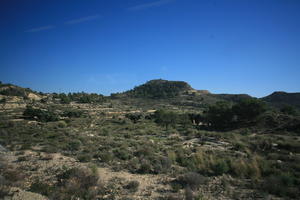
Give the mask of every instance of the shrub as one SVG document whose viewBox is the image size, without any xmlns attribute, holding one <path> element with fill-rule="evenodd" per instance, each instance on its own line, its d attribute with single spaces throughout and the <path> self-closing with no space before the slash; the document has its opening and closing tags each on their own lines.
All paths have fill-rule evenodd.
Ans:
<svg viewBox="0 0 300 200">
<path fill-rule="evenodd" d="M 198 187 L 206 182 L 206 178 L 203 176 L 197 173 L 193 172 L 189 172 L 181 176 L 179 176 L 176 181 L 184 187 L 190 187 L 192 189 L 197 189 Z"/>
<path fill-rule="evenodd" d="M 59 120 L 59 116 L 53 112 L 49 111 L 45 111 L 40 109 L 35 109 L 29 106 L 28 105 L 23 113 L 23 116 L 29 119 L 37 119 L 37 120 L 42 122 L 57 121 Z"/>
<path fill-rule="evenodd" d="M 289 174 L 285 173 L 277 175 L 272 175 L 266 178 L 263 184 L 262 189 L 263 189 L 269 192 L 269 193 L 284 197 L 289 196 L 287 197 L 295 198 L 299 197 L 300 193 L 295 184 L 294 186 L 295 180 L 295 178 Z"/>
<path fill-rule="evenodd" d="M 221 175 L 228 172 L 230 169 L 228 164 L 225 160 L 221 159 L 222 160 L 218 160 L 215 164 L 213 168 L 214 168 L 214 173 L 217 175 Z"/>
<path fill-rule="evenodd" d="M 151 173 L 152 171 L 152 167 L 151 163 L 147 160 L 143 160 L 141 161 L 140 170 L 139 168 L 138 172 L 143 174 L 146 173 Z"/>
<path fill-rule="evenodd" d="M 63 116 L 71 118 L 78 118 L 82 116 L 83 114 L 83 112 L 82 111 L 74 110 L 68 110 L 69 111 L 65 111 L 63 114 Z"/>
<path fill-rule="evenodd" d="M 54 186 L 51 186 L 45 183 L 39 181 L 35 181 L 37 182 L 32 183 L 29 189 L 29 191 L 42 194 L 43 195 L 47 196 L 51 194 L 54 188 L 52 187 Z"/>
<path fill-rule="evenodd" d="M 113 160 L 113 155 L 112 153 L 108 151 L 103 151 L 105 152 L 96 153 L 94 156 L 94 158 L 100 158 L 102 162 L 107 163 L 108 163 Z"/>
<path fill-rule="evenodd" d="M 167 156 L 172 163 L 175 163 L 176 159 L 176 153 L 173 151 L 169 150 L 168 152 L 167 150 Z"/>
<path fill-rule="evenodd" d="M 142 118 L 142 114 L 138 113 L 129 113 L 124 116 L 129 119 L 134 123 L 135 123 Z"/>
<path fill-rule="evenodd" d="M 91 171 L 90 169 L 82 168 L 74 168 L 65 171 L 57 176 L 58 182 L 56 186 L 55 191 L 51 196 L 52 199 L 64 200 L 67 199 L 94 199 L 101 190 L 102 189 L 101 185 L 98 184 L 99 180 L 99 176 Z"/>
<path fill-rule="evenodd" d="M 59 93 L 60 102 L 63 104 L 68 104 L 72 101 L 71 100 L 66 94 L 62 93 L 60 95 Z"/>
<path fill-rule="evenodd" d="M 76 151 L 79 150 L 82 144 L 80 140 L 74 140 L 70 142 L 68 146 L 70 147 L 68 148 L 72 151 Z"/>
<path fill-rule="evenodd" d="M 121 148 L 119 149 L 115 149 L 113 152 L 115 156 L 122 160 L 128 160 L 132 157 L 131 156 L 128 151 L 128 150 L 125 149 L 125 148 Z"/>
<path fill-rule="evenodd" d="M 153 171 L 153 172 L 158 174 L 161 173 L 166 173 L 170 168 L 172 163 L 171 160 L 170 161 L 168 157 L 165 157 L 161 156 L 156 158 L 152 161 Z"/>
<path fill-rule="evenodd" d="M 64 128 L 67 127 L 67 123 L 64 121 L 59 121 L 58 124 L 59 129 L 60 128 Z"/>
<path fill-rule="evenodd" d="M 77 159 L 81 162 L 87 162 L 91 161 L 92 157 L 90 154 L 81 154 L 77 156 Z"/>
<path fill-rule="evenodd" d="M 138 188 L 140 184 L 138 181 L 130 181 L 124 188 L 132 192 L 137 192 L 138 190 Z"/>
<path fill-rule="evenodd" d="M 297 115 L 297 111 L 296 108 L 290 105 L 286 105 L 284 106 L 279 110 L 283 113 L 289 115 Z"/>
<path fill-rule="evenodd" d="M 15 167 L 8 164 L 7 165 L 7 160 L 3 159 L 5 158 L 0 157 L 0 194 L 1 192 L 3 193 L 7 192 L 7 190 L 9 186 L 22 187 L 24 184 L 25 175 L 24 174 L 20 169 L 16 168 Z"/>
</svg>

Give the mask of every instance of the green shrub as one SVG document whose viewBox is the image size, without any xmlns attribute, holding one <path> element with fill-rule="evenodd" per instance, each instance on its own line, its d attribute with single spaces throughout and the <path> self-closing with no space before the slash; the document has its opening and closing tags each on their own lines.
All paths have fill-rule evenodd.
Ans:
<svg viewBox="0 0 300 200">
<path fill-rule="evenodd" d="M 262 188 L 272 194 L 274 194 L 282 197 L 286 197 L 295 198 L 299 197 L 300 193 L 298 189 L 296 188 L 299 186 L 295 185 L 295 177 L 291 176 L 290 174 L 284 173 L 282 174 L 276 175 L 272 175 L 266 178 L 263 184 Z"/>
<path fill-rule="evenodd" d="M 228 172 L 230 169 L 229 165 L 228 164 L 225 160 L 221 159 L 222 160 L 218 160 L 215 164 L 213 168 L 215 174 L 217 175 L 221 175 Z"/>
<path fill-rule="evenodd" d="M 72 151 L 76 151 L 81 149 L 80 148 L 82 144 L 80 140 L 74 140 L 70 142 L 68 146 L 70 147 L 68 148 Z"/>
<path fill-rule="evenodd" d="M 37 119 L 39 121 L 44 122 L 57 121 L 59 120 L 59 116 L 53 112 L 49 111 L 47 111 L 39 109 L 35 109 L 29 106 L 28 105 L 23 113 L 23 116 L 29 119 Z"/>
<path fill-rule="evenodd" d="M 92 157 L 90 154 L 81 154 L 77 156 L 77 159 L 81 162 L 87 162 L 91 161 Z"/>
<path fill-rule="evenodd" d="M 129 119 L 134 123 L 138 123 L 136 122 L 142 118 L 142 114 L 140 113 L 129 113 L 124 116 Z"/>
<path fill-rule="evenodd" d="M 54 188 L 52 187 L 54 186 L 51 186 L 45 183 L 39 181 L 35 181 L 37 182 L 32 183 L 29 189 L 29 191 L 41 194 L 47 196 L 48 196 L 52 193 Z"/>
<path fill-rule="evenodd" d="M 124 188 L 130 191 L 131 192 L 137 192 L 138 190 L 138 188 L 140 184 L 138 181 L 130 181 Z"/>
<path fill-rule="evenodd" d="M 108 163 L 113 160 L 113 154 L 111 152 L 107 151 L 103 152 L 101 152 L 94 155 L 94 158 L 100 158 L 101 161 L 105 163 Z"/>
<path fill-rule="evenodd" d="M 60 128 L 64 128 L 67 127 L 67 123 L 64 121 L 59 121 L 57 126 Z"/>
<path fill-rule="evenodd" d="M 185 188 L 188 187 L 192 189 L 197 189 L 200 185 L 205 184 L 207 179 L 203 176 L 197 173 L 193 172 L 189 172 L 185 174 L 181 176 L 180 175 L 177 179 L 177 182 L 183 187 Z"/>
<path fill-rule="evenodd" d="M 113 150 L 114 155 L 118 158 L 122 160 L 129 160 L 132 156 L 129 152 L 129 151 L 124 148 L 119 148 L 121 149 L 117 149 Z"/>
<path fill-rule="evenodd" d="M 74 110 L 67 110 L 69 111 L 65 111 L 63 114 L 64 117 L 74 118 L 78 118 L 82 116 L 83 114 L 83 112 L 82 111 Z"/>
</svg>

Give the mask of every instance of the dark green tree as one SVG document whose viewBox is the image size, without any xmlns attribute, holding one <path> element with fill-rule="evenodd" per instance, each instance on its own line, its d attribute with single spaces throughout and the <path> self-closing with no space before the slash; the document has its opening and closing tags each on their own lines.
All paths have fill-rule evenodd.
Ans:
<svg viewBox="0 0 300 200">
<path fill-rule="evenodd" d="M 142 114 L 140 113 L 129 113 L 124 116 L 129 119 L 134 123 L 138 123 L 136 122 L 142 118 Z"/>
<path fill-rule="evenodd" d="M 266 111 L 266 107 L 264 103 L 261 100 L 252 98 L 253 99 L 245 99 L 234 105 L 232 108 L 233 113 L 237 116 L 237 119 L 238 123 L 248 123 L 252 121 L 258 116 L 264 112 Z"/>
<path fill-rule="evenodd" d="M 171 124 L 173 127 L 176 123 L 178 118 L 177 119 L 177 114 L 171 111 L 161 110 L 157 110 L 154 115 L 155 122 L 161 125 L 166 127 L 167 130 Z"/>
<path fill-rule="evenodd" d="M 230 104 L 226 102 L 222 101 L 221 102 L 217 102 L 215 105 L 209 106 L 208 110 L 206 112 L 206 120 L 213 128 L 221 130 L 230 128 L 232 126 L 233 112 L 232 112 Z"/>
</svg>

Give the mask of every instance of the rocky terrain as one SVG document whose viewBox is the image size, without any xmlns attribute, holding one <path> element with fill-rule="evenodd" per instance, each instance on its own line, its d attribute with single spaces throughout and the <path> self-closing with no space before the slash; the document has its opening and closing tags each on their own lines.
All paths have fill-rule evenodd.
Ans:
<svg viewBox="0 0 300 200">
<path fill-rule="evenodd" d="M 108 97 L 102 95 L 81 93 L 69 94 L 45 94 L 3 83 L 0 88 L 0 199 L 7 199 L 161 199 L 297 199 L 300 194 L 300 139 L 299 126 L 300 122 L 297 108 L 281 109 L 271 102 L 264 103 L 247 95 L 218 95 L 194 89 L 185 82 L 176 81 L 154 80 L 124 93 L 113 94 Z"/>
</svg>

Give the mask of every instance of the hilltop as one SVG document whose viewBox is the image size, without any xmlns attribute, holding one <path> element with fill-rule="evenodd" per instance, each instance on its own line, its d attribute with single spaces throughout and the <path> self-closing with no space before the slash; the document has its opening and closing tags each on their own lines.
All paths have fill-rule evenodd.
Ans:
<svg viewBox="0 0 300 200">
<path fill-rule="evenodd" d="M 299 109 L 300 109 L 300 93 L 290 93 L 279 91 L 281 92 L 275 92 L 261 99 L 267 102 L 276 107 L 282 108 L 283 107 L 287 105 L 293 106 Z"/>
</svg>

